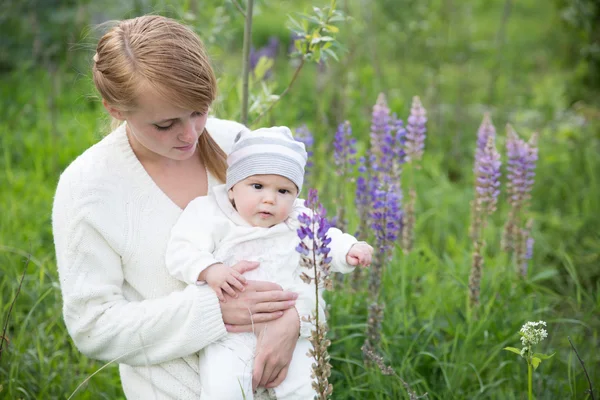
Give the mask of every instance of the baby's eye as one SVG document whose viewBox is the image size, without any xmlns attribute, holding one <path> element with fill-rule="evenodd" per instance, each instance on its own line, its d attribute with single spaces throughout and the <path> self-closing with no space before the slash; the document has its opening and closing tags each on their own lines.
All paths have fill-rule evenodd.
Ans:
<svg viewBox="0 0 600 400">
<path fill-rule="evenodd" d="M 255 184 L 257 183 L 250 185 L 255 189 L 259 190 L 262 189 L 263 186 L 260 184 Z"/>
<path fill-rule="evenodd" d="M 290 191 L 286 189 L 279 189 L 279 193 L 281 194 L 285 194 L 290 193 Z"/>
</svg>

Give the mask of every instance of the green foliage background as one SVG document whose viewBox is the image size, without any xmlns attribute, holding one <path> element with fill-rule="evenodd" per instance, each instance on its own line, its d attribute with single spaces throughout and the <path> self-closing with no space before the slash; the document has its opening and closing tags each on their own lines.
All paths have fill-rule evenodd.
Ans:
<svg viewBox="0 0 600 400">
<path fill-rule="evenodd" d="M 260 125 L 307 125 L 316 136 L 315 164 L 310 183 L 319 189 L 331 211 L 341 203 L 353 210 L 353 186 L 332 179 L 331 141 L 337 124 L 349 119 L 362 153 L 368 141 L 371 109 L 380 91 L 386 94 L 391 110 L 406 118 L 413 95 L 419 95 L 429 112 L 428 135 L 423 169 L 415 174 L 419 198 L 417 206 L 416 250 L 407 257 L 399 253 L 386 268 L 384 291 L 383 355 L 396 371 L 418 393 L 428 392 L 433 399 L 524 399 L 526 367 L 522 360 L 500 349 L 519 345 L 518 329 L 525 321 L 542 319 L 548 322 L 549 337 L 538 350 L 558 354 L 535 371 L 534 391 L 540 399 L 586 399 L 587 382 L 566 338 L 570 335 L 584 358 L 593 383 L 600 387 L 600 231 L 600 109 L 598 105 L 599 6 L 597 1 L 475 0 L 345 0 L 337 6 L 352 18 L 342 25 L 339 39 L 347 50 L 339 62 L 322 69 L 309 65 L 289 94 Z M 107 366 L 82 356 L 71 343 L 63 323 L 50 220 L 51 203 L 58 175 L 75 157 L 109 131 L 109 123 L 95 94 L 89 72 L 95 43 L 106 21 L 154 12 L 179 18 L 194 27 L 209 47 L 220 81 L 220 96 L 213 112 L 221 118 L 238 119 L 243 20 L 231 1 L 149 0 L 93 2 L 87 1 L 8 0 L 0 4 L 0 314 L 4 323 L 24 270 L 26 274 L 10 320 L 0 363 L 0 398 L 66 398 L 90 375 L 97 372 L 74 398 L 122 398 L 116 364 Z M 518 280 L 508 259 L 500 250 L 500 234 L 507 210 L 504 197 L 488 231 L 480 317 L 474 322 L 465 316 L 471 245 L 468 234 L 475 135 L 484 111 L 490 111 L 499 133 L 498 148 L 504 149 L 503 125 L 510 122 L 523 137 L 540 132 L 540 157 L 533 197 L 535 252 L 528 279 Z M 333 366 L 334 399 L 408 399 L 401 381 L 364 366 L 360 349 L 364 339 L 367 294 L 362 290 L 340 290 L 329 295 Z M 323 2 L 261 0 L 255 12 L 253 42 L 258 48 L 275 35 L 287 46 L 290 40 L 283 15 L 307 11 Z M 283 49 L 276 62 L 272 84 L 281 92 L 294 71 Z M 26 270 L 24 258 L 33 255 Z M 343 200 L 334 202 L 339 189 Z M 352 229 L 359 222 L 351 216 Z"/>
</svg>

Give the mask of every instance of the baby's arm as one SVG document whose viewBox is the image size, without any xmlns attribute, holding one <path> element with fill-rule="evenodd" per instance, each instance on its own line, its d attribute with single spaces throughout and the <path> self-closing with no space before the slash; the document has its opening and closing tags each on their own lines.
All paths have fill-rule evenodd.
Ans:
<svg viewBox="0 0 600 400">
<path fill-rule="evenodd" d="M 207 196 L 198 198 L 189 203 L 172 229 L 166 252 L 166 265 L 171 275 L 180 280 L 189 284 L 195 284 L 199 279 L 201 273 L 207 268 L 221 262 L 212 254 L 220 240 L 226 233 L 229 227 L 225 218 L 220 218 L 214 200 Z"/>
</svg>

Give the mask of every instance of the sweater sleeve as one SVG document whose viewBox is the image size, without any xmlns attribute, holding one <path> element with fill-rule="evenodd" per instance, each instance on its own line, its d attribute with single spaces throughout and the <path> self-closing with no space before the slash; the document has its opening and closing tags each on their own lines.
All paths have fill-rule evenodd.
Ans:
<svg viewBox="0 0 600 400">
<path fill-rule="evenodd" d="M 331 272 L 349 273 L 354 270 L 355 266 L 349 265 L 346 261 L 346 257 L 351 247 L 358 241 L 355 237 L 340 230 L 332 227 L 333 228 L 328 229 L 327 234 L 331 239 L 330 248 L 331 249 L 330 254 L 332 258 L 330 269 Z"/>
<path fill-rule="evenodd" d="M 190 285 L 181 290 L 159 298 L 134 301 L 126 299 L 122 289 L 125 282 L 122 260 L 124 241 L 122 235 L 124 220 L 115 209 L 122 199 L 110 190 L 103 194 L 85 187 L 85 179 L 73 179 L 73 173 L 62 175 L 55 195 L 52 218 L 58 269 L 63 300 L 63 311 L 66 327 L 75 344 L 81 352 L 94 359 L 113 360 L 133 366 L 156 364 L 193 354 L 226 334 L 217 297 L 210 288 Z M 106 218 L 116 214 L 116 218 Z"/>
<path fill-rule="evenodd" d="M 225 217 L 219 217 L 220 212 L 211 195 L 195 199 L 189 203 L 172 229 L 166 253 L 166 265 L 171 275 L 180 280 L 189 284 L 195 283 L 200 273 L 209 266 L 222 261 L 215 258 L 212 253 L 220 240 L 227 232 L 229 225 Z"/>
</svg>

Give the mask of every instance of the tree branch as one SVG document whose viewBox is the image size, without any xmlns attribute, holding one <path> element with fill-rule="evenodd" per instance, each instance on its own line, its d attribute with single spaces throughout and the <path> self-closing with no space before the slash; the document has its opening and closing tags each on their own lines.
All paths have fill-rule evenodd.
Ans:
<svg viewBox="0 0 600 400">
<path fill-rule="evenodd" d="M 286 88 L 279 96 L 277 100 L 270 104 L 268 108 L 262 112 L 251 122 L 250 126 L 254 125 L 265 115 L 270 112 L 274 105 L 278 103 L 285 94 L 290 90 L 297 78 L 305 62 L 304 58 L 302 58 L 301 62 L 296 69 L 292 78 L 290 82 Z"/>
<path fill-rule="evenodd" d="M 247 5 L 247 11 L 245 15 L 244 41 L 243 44 L 243 77 L 241 121 L 240 121 L 243 125 L 247 125 L 248 119 L 248 110 L 249 88 L 249 76 L 250 72 L 249 57 L 251 43 L 253 6 L 254 0 L 248 0 Z"/>
</svg>

